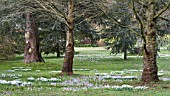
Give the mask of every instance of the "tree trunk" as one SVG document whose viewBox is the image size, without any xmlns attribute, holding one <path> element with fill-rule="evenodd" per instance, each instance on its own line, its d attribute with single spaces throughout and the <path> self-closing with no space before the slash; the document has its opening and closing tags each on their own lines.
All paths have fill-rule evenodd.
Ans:
<svg viewBox="0 0 170 96">
<path fill-rule="evenodd" d="M 33 16 L 31 16 L 31 13 L 27 13 L 26 16 L 26 26 L 25 39 L 26 43 L 24 51 L 24 63 L 39 62 L 40 62 L 44 61 L 42 57 L 40 52 L 39 51 L 39 45 L 38 34 L 38 30 L 36 26 L 35 21 Z"/>
<path fill-rule="evenodd" d="M 66 74 L 70 75 L 73 74 L 72 66 L 73 66 L 74 51 L 74 39 L 73 35 L 74 27 L 74 0 L 69 0 L 68 7 L 68 21 L 67 19 L 68 23 L 69 27 L 68 26 L 67 36 L 66 47 L 64 61 L 62 69 L 62 74 Z"/>
<path fill-rule="evenodd" d="M 144 47 L 145 45 L 144 56 L 143 60 L 144 62 L 144 66 L 142 76 L 142 81 L 147 82 L 152 82 L 159 81 L 157 73 L 158 69 L 156 61 L 156 56 L 157 52 L 156 47 L 157 44 L 156 39 L 156 28 L 155 30 L 156 26 L 156 20 L 154 20 L 155 13 L 154 4 L 155 4 L 154 0 L 148 0 L 148 6 L 149 4 L 146 15 L 147 19 L 147 23 L 145 29 L 146 27 L 145 31 L 145 35 L 146 41 Z"/>
<path fill-rule="evenodd" d="M 127 49 L 124 49 L 124 53 L 123 51 L 124 55 L 124 60 L 127 60 Z"/>
<path fill-rule="evenodd" d="M 60 57 L 60 44 L 58 42 L 57 47 L 57 57 Z"/>
</svg>

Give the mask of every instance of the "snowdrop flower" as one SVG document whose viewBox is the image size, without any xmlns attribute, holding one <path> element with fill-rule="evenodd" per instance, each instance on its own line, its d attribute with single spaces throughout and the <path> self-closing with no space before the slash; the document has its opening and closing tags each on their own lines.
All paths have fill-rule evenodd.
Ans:
<svg viewBox="0 0 170 96">
<path fill-rule="evenodd" d="M 105 86 L 102 87 L 105 88 L 109 88 L 107 89 L 112 88 L 108 85 L 105 85 Z"/>
<path fill-rule="evenodd" d="M 101 73 L 100 75 L 104 76 L 108 75 L 108 73 Z"/>
<path fill-rule="evenodd" d="M 31 86 L 32 84 L 32 82 L 22 82 L 21 86 Z"/>
<path fill-rule="evenodd" d="M 133 86 L 127 85 L 125 84 L 121 86 L 124 88 L 133 88 Z"/>
<path fill-rule="evenodd" d="M 54 78 L 51 78 L 48 80 L 52 82 L 57 81 L 61 81 L 61 79 Z"/>
<path fill-rule="evenodd" d="M 41 77 L 36 80 L 39 80 L 45 82 L 49 81 L 48 80 L 47 78 Z"/>
<path fill-rule="evenodd" d="M 100 73 L 95 73 L 96 76 L 100 76 Z"/>
<path fill-rule="evenodd" d="M 5 70 L 8 72 L 14 73 L 16 71 L 14 70 Z"/>
<path fill-rule="evenodd" d="M 15 80 L 13 81 L 9 81 L 11 85 L 20 85 L 21 83 L 21 81 Z"/>
<path fill-rule="evenodd" d="M 18 74 L 18 77 L 21 77 L 23 75 Z"/>
<path fill-rule="evenodd" d="M 61 71 L 50 71 L 50 73 L 61 73 Z"/>
<path fill-rule="evenodd" d="M 160 78 L 161 80 L 166 81 L 170 81 L 170 78 Z"/>
<path fill-rule="evenodd" d="M 32 81 L 36 80 L 32 77 L 28 77 L 30 78 L 27 78 L 27 80 Z"/>
<path fill-rule="evenodd" d="M 20 69 L 13 69 L 16 71 L 22 70 Z"/>
<path fill-rule="evenodd" d="M 96 69 L 94 69 L 94 72 L 98 72 L 98 70 Z"/>
<path fill-rule="evenodd" d="M 1 74 L 1 77 L 6 77 L 6 75 L 5 74 Z"/>
<path fill-rule="evenodd" d="M 73 71 L 89 71 L 89 69 L 73 69 Z"/>
<path fill-rule="evenodd" d="M 33 90 L 33 88 L 32 87 L 28 87 L 27 90 Z"/>
<path fill-rule="evenodd" d="M 9 82 L 5 80 L 0 80 L 0 84 L 8 84 Z"/>
<path fill-rule="evenodd" d="M 21 69 L 25 67 L 17 67 Z"/>
<path fill-rule="evenodd" d="M 138 86 L 134 88 L 138 90 L 146 89 L 149 87 L 144 86 Z"/>
<path fill-rule="evenodd" d="M 33 69 L 21 69 L 21 71 L 31 71 Z"/>
<path fill-rule="evenodd" d="M 58 84 L 53 82 L 51 83 L 50 84 L 50 85 L 55 86 Z"/>
<path fill-rule="evenodd" d="M 41 70 L 36 70 L 37 73 L 41 72 L 39 71 Z"/>
</svg>

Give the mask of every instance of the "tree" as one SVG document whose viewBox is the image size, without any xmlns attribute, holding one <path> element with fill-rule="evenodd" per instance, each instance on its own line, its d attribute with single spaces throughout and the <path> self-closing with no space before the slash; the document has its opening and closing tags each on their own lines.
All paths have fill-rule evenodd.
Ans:
<svg viewBox="0 0 170 96">
<path fill-rule="evenodd" d="M 49 20 L 48 18 L 48 21 L 45 21 L 41 20 L 39 25 L 40 37 L 41 37 L 40 40 L 40 44 L 41 48 L 40 48 L 41 50 L 40 51 L 45 54 L 47 55 L 51 53 L 53 54 L 57 53 L 57 57 L 61 57 L 59 56 L 64 53 L 65 49 L 65 46 L 66 36 L 64 24 L 57 22 L 57 23 L 52 20 L 53 19 Z"/>
<path fill-rule="evenodd" d="M 31 13 L 27 13 L 26 16 L 26 24 L 25 37 L 25 41 L 26 43 L 24 51 L 24 62 L 27 63 L 36 62 L 40 62 L 44 61 L 42 58 L 41 54 L 39 50 L 39 41 L 38 37 L 39 39 L 38 35 L 39 37 L 38 32 L 38 27 L 36 25 L 35 21 L 34 17 L 35 18 Z"/>
<path fill-rule="evenodd" d="M 111 49 L 111 53 L 114 54 L 123 53 L 123 59 L 126 60 L 127 60 L 127 56 L 128 52 L 132 52 L 134 47 L 136 43 L 136 39 L 137 41 L 136 37 L 137 37 L 136 35 L 131 33 L 129 30 L 125 29 L 121 29 L 121 31 L 115 32 L 113 33 L 115 33 L 112 38 L 107 38 L 109 39 L 104 42 L 107 42 L 108 47 L 107 48 L 107 49 Z M 110 42 L 112 43 L 109 43 Z"/>
<path fill-rule="evenodd" d="M 4 0 L 3 3 L 4 4 L 2 8 L 1 7 L 0 11 L 4 13 L 3 14 L 1 18 L 2 19 L 5 21 L 12 21 L 13 19 L 17 21 L 18 18 L 20 18 L 20 19 L 24 17 L 23 15 L 23 14 L 27 13 L 26 18 L 26 29 L 23 29 L 26 31 L 25 34 L 26 43 L 24 51 L 24 62 L 27 63 L 35 62 L 39 62 L 43 61 L 43 60 L 40 53 L 39 52 L 39 47 L 38 36 L 37 31 L 38 33 L 37 27 L 36 27 L 34 18 L 29 12 L 25 11 L 25 9 L 29 9 L 22 5 L 26 4 L 25 3 L 25 1 L 16 0 L 12 0 L 10 1 Z M 17 22 L 15 23 L 16 27 L 21 26 L 22 26 L 21 24 L 17 24 Z M 15 30 L 18 32 L 21 30 Z M 35 4 L 31 4 L 32 6 Z M 22 6 L 22 8 L 19 7 Z M 22 15 L 23 17 L 21 17 Z M 24 32 L 23 30 L 22 32 Z"/>
<path fill-rule="evenodd" d="M 10 14 L 16 7 L 19 0 L 18 1 L 12 0 L 10 2 L 6 0 L 1 0 L 0 3 L 0 13 L 1 11 L 0 18 L 0 35 L 1 33 L 0 40 L 0 50 L 2 51 L 0 51 L 2 58 L 9 58 L 15 56 L 17 54 L 21 54 L 23 52 L 23 48 L 25 47 L 21 46 L 19 45 L 23 45 L 23 36 L 22 36 L 23 34 L 17 31 L 17 27 L 19 27 L 18 21 L 18 17 L 20 17 L 20 15 L 16 16 L 14 14 Z M 12 7 L 15 6 L 14 8 Z"/>
<path fill-rule="evenodd" d="M 169 9 L 170 5 L 170 2 L 166 0 L 166 2 L 163 2 L 165 7 L 160 6 L 159 3 L 163 1 L 159 0 L 144 0 L 146 1 L 140 0 L 131 0 L 131 5 L 129 1 L 122 0 L 120 1 L 115 1 L 116 4 L 118 2 L 125 3 L 125 1 L 132 11 L 135 18 L 137 22 L 135 22 L 136 24 L 134 25 L 140 28 L 140 34 L 138 34 L 138 31 L 133 29 L 131 26 L 132 25 L 127 25 L 118 21 L 118 19 L 114 18 L 107 14 L 108 13 L 104 10 L 101 11 L 115 24 L 119 25 L 120 27 L 129 29 L 132 32 L 139 35 L 143 39 L 144 43 L 143 45 L 144 51 L 143 61 L 144 66 L 142 74 L 142 81 L 145 82 L 154 82 L 159 81 L 157 73 L 158 73 L 157 60 L 156 56 L 157 54 L 157 35 L 156 24 L 160 22 L 157 22 L 158 19 L 163 18 L 161 16 L 165 11 Z M 126 12 L 125 13 L 126 15 Z"/>
<path fill-rule="evenodd" d="M 158 12 L 156 12 L 156 8 L 155 7 L 156 1 L 154 0 L 147 0 L 146 4 L 148 5 L 147 9 L 146 10 L 146 18 L 147 18 L 145 29 L 143 34 L 142 34 L 144 37 L 145 42 L 144 49 L 144 68 L 142 74 L 142 81 L 146 82 L 157 81 L 159 80 L 157 73 L 158 71 L 156 55 L 157 55 L 157 43 L 156 38 L 157 40 L 157 34 L 156 25 L 157 21 L 156 21 L 162 13 L 166 11 L 170 6 L 170 1 L 168 5 Z M 142 22 L 141 24 L 143 24 Z"/>
<path fill-rule="evenodd" d="M 16 48 L 15 49 L 16 45 L 16 42 L 12 35 L 13 33 L 13 31 L 14 27 L 10 27 L 14 24 L 11 22 L 4 22 L 0 24 L 0 35 L 1 33 L 0 38 L 0 59 L 7 59 L 15 56 L 15 52 Z"/>
<path fill-rule="evenodd" d="M 68 29 L 66 35 L 67 33 L 66 45 L 66 49 L 65 54 L 64 61 L 62 69 L 62 74 L 73 74 L 73 70 L 72 68 L 73 64 L 74 52 L 74 38 L 73 34 L 74 30 L 74 0 L 69 0 L 68 5 L 68 22 L 67 20 L 68 24 Z"/>
<path fill-rule="evenodd" d="M 137 38 L 137 36 L 136 34 L 131 32 L 128 28 L 118 25 L 121 24 L 125 25 L 134 26 L 133 30 L 134 29 L 135 30 L 137 29 L 131 20 L 132 20 L 133 16 L 131 11 L 129 10 L 127 2 L 123 3 L 119 1 L 115 2 L 110 4 L 112 4 L 112 6 L 108 6 L 108 3 L 107 5 L 108 9 L 104 10 L 109 12 L 107 12 L 107 16 L 106 18 L 106 15 L 102 22 L 102 26 L 105 26 L 103 30 L 104 30 L 103 34 L 107 35 L 102 37 L 105 38 L 105 42 L 107 45 L 108 46 L 107 49 L 111 49 L 111 53 L 114 54 L 123 53 L 123 59 L 126 60 L 128 52 L 132 52 L 135 46 Z M 116 23 L 112 21 L 114 19 L 110 20 L 110 18 L 113 18 L 120 24 L 114 24 Z M 123 13 L 128 12 L 125 14 Z"/>
</svg>

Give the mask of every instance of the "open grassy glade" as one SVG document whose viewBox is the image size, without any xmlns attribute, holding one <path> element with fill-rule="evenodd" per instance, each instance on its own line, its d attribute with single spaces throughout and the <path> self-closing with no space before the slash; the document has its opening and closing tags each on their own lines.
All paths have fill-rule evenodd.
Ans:
<svg viewBox="0 0 170 96">
<path fill-rule="evenodd" d="M 75 75 L 71 76 L 63 76 L 59 75 L 63 61 L 63 58 L 56 58 L 54 55 L 44 56 L 46 63 L 37 63 L 23 64 L 23 57 L 19 56 L 14 59 L 10 60 L 0 60 L 0 80 L 4 80 L 8 81 L 17 80 L 17 79 L 23 82 L 29 82 L 32 84 L 27 86 L 22 86 L 7 84 L 0 84 L 0 95 L 5 96 L 109 96 L 149 96 L 147 95 L 154 96 L 168 96 L 170 93 L 170 81 L 161 81 L 156 83 L 143 85 L 140 81 L 141 72 L 143 64 L 142 58 L 139 56 L 132 56 L 128 57 L 128 60 L 122 60 L 121 54 L 117 55 L 110 55 L 109 51 L 101 47 L 88 47 L 84 48 L 80 47 L 81 48 L 75 48 L 76 51 L 73 68 Z M 158 58 L 158 65 L 160 73 L 160 78 L 170 78 L 170 66 L 169 68 L 170 56 L 163 56 Z M 116 79 L 110 76 L 136 76 L 138 79 Z M 140 86 L 145 86 L 148 88 L 138 90 L 134 88 Z M 163 50 L 167 54 L 167 50 Z M 129 85 L 131 87 L 125 87 Z"/>
</svg>

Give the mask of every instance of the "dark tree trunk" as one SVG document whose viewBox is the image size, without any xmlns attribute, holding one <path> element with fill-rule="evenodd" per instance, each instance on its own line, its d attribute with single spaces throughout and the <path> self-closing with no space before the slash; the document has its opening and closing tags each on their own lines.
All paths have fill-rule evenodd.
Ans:
<svg viewBox="0 0 170 96">
<path fill-rule="evenodd" d="M 127 60 L 127 49 L 125 49 L 124 52 L 124 60 Z"/>
<path fill-rule="evenodd" d="M 26 16 L 26 25 L 25 38 L 26 46 L 25 44 L 24 55 L 24 63 L 39 62 L 40 62 L 44 61 L 42 57 L 40 52 L 39 51 L 39 45 L 38 34 L 38 30 L 36 26 L 34 18 L 31 14 L 32 13 L 27 13 Z"/>
<path fill-rule="evenodd" d="M 58 44 L 57 47 L 57 57 L 60 57 L 60 44 Z"/>
<path fill-rule="evenodd" d="M 159 79 L 157 73 L 158 69 L 157 65 L 156 56 L 157 52 L 156 47 L 157 44 L 156 39 L 156 28 L 155 30 L 156 26 L 156 20 L 154 20 L 155 12 L 154 4 L 155 4 L 154 0 L 149 0 L 148 3 L 149 4 L 146 15 L 147 17 L 147 23 L 145 29 L 145 35 L 146 41 L 144 46 L 145 48 L 144 52 L 144 56 L 143 60 L 144 62 L 144 66 L 142 76 L 142 81 L 147 82 L 152 82 L 159 81 Z"/>
<path fill-rule="evenodd" d="M 68 29 L 67 34 L 66 47 L 64 61 L 62 69 L 62 74 L 66 74 L 70 75 L 73 74 L 72 66 L 73 66 L 74 51 L 74 39 L 73 35 L 74 27 L 74 0 L 69 0 L 68 7 L 68 21 L 67 19 L 68 23 Z"/>
</svg>

